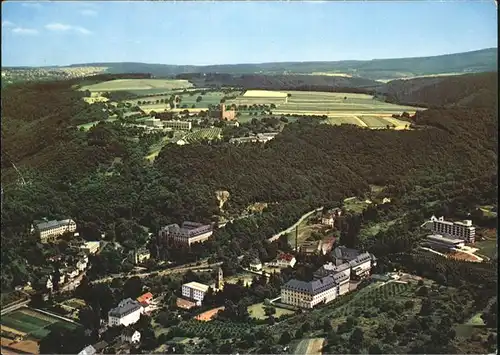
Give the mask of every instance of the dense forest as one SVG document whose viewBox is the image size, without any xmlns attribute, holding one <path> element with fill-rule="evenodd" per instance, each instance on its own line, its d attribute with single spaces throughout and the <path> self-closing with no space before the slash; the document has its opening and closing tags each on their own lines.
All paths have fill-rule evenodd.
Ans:
<svg viewBox="0 0 500 355">
<path fill-rule="evenodd" d="M 54 83 L 14 85 L 2 92 L 2 185 L 5 191 L 2 218 L 2 286 L 8 289 L 29 279 L 30 270 L 23 261 L 30 259 L 30 265 L 43 265 L 44 261 L 38 244 L 26 236 L 33 219 L 71 216 L 75 219 L 83 236 L 91 241 L 104 231 L 109 239 L 119 241 L 130 247 L 138 246 L 132 231 L 146 225 L 154 234 L 162 224 L 192 219 L 208 223 L 220 214 L 215 191 L 224 190 L 231 194 L 223 209 L 228 216 L 237 215 L 256 201 L 270 203 L 263 213 L 236 221 L 217 231 L 214 238 L 203 247 L 176 251 L 151 247 L 157 257 L 178 260 L 208 256 L 234 264 L 235 257 L 244 254 L 258 255 L 265 261 L 275 256 L 277 246 L 266 243 L 265 239 L 296 221 L 303 213 L 320 206 L 331 207 L 341 205 L 342 198 L 365 195 L 370 189 L 370 184 L 388 186 L 397 208 L 420 210 L 424 201 L 418 200 L 423 192 L 439 201 L 454 202 L 463 190 L 474 189 L 465 200 L 456 202 L 462 210 L 474 207 L 473 194 L 494 200 L 492 184 L 496 181 L 497 146 L 495 100 L 487 96 L 482 108 L 464 107 L 431 109 L 418 113 L 412 120 L 418 129 L 408 131 L 370 130 L 348 125 L 335 126 L 321 125 L 309 118 L 289 124 L 274 140 L 264 145 L 232 145 L 224 142 L 196 144 L 185 146 L 169 145 L 163 148 L 152 166 L 145 161 L 146 147 L 141 137 L 138 142 L 130 139 L 131 131 L 119 124 L 102 123 L 86 132 L 75 129 L 73 120 L 80 115 L 90 115 L 89 121 L 98 120 L 102 112 L 92 110 L 81 100 L 86 93 L 72 89 L 80 82 L 74 80 Z M 365 246 L 384 254 L 409 250 L 414 242 L 398 242 L 413 235 L 406 233 L 423 215 L 411 214 L 404 223 L 387 232 L 381 243 Z M 441 101 L 432 101 L 437 106 L 449 105 L 448 86 L 443 86 Z M 27 183 L 16 183 L 19 177 L 12 164 L 18 168 Z M 457 185 L 451 190 L 442 184 L 451 183 Z M 489 76 L 484 76 L 491 91 Z M 119 157 L 120 163 L 112 164 Z"/>
</svg>

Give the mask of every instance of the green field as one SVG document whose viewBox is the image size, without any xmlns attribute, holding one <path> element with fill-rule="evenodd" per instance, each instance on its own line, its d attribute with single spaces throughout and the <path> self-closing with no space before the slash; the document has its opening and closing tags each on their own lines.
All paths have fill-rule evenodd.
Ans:
<svg viewBox="0 0 500 355">
<path fill-rule="evenodd" d="M 264 308 L 264 303 L 258 303 L 247 307 L 247 309 L 249 313 L 252 318 L 261 319 L 266 319 L 269 317 L 265 315 Z M 295 313 L 293 311 L 281 308 L 275 307 L 276 311 L 276 312 L 273 316 L 276 318 L 281 316 Z"/>
<path fill-rule="evenodd" d="M 222 128 L 213 127 L 211 128 L 203 128 L 199 130 L 189 133 L 185 138 L 185 140 L 189 143 L 193 143 L 201 140 L 206 139 L 210 140 L 217 139 L 221 136 L 222 132 Z"/>
<path fill-rule="evenodd" d="M 103 82 L 96 84 L 81 87 L 80 90 L 88 90 L 92 92 L 121 91 L 129 91 L 140 94 L 147 94 L 159 92 L 159 93 L 175 89 L 191 88 L 193 85 L 186 80 L 176 80 L 154 79 L 118 79 Z"/>
<path fill-rule="evenodd" d="M 74 329 L 76 325 L 42 313 L 33 310 L 28 308 L 23 308 L 1 316 L 1 325 L 29 334 L 32 337 L 36 339 L 41 339 L 46 336 L 51 331 L 46 328 L 53 324 L 57 324 L 69 329 Z"/>
</svg>

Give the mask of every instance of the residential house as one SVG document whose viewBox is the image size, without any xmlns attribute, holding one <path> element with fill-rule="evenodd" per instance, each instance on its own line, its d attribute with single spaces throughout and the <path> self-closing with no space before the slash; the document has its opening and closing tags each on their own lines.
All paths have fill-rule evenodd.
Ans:
<svg viewBox="0 0 500 355">
<path fill-rule="evenodd" d="M 249 265 L 250 270 L 255 271 L 261 271 L 262 269 L 262 265 L 261 261 L 257 258 L 255 258 Z"/>
<path fill-rule="evenodd" d="M 182 292 L 182 296 L 190 300 L 195 301 L 196 305 L 201 306 L 204 298 L 210 286 L 196 282 L 190 282 L 183 285 L 181 290 Z"/>
<path fill-rule="evenodd" d="M 70 279 L 76 278 L 79 274 L 79 273 L 78 269 L 74 268 L 69 268 L 67 272 L 67 277 Z"/>
<path fill-rule="evenodd" d="M 293 267 L 296 263 L 296 258 L 291 254 L 285 253 L 283 253 L 278 256 L 277 260 L 273 263 L 271 263 L 272 265 L 285 268 L 286 267 Z"/>
<path fill-rule="evenodd" d="M 334 219 L 332 215 L 327 215 L 321 218 L 321 224 L 328 226 L 332 228 L 334 227 Z"/>
<path fill-rule="evenodd" d="M 149 250 L 145 248 L 139 248 L 141 249 L 133 250 L 131 253 L 132 260 L 134 264 L 140 264 L 150 259 L 151 255 Z"/>
<path fill-rule="evenodd" d="M 139 331 L 135 330 L 132 328 L 126 328 L 121 336 L 122 341 L 127 342 L 131 344 L 136 344 L 140 343 L 141 335 L 141 333 Z"/>
<path fill-rule="evenodd" d="M 321 248 L 321 241 L 305 241 L 300 245 L 299 250 L 302 254 L 311 255 L 317 254 L 320 252 Z"/>
<path fill-rule="evenodd" d="M 81 258 L 77 261 L 76 266 L 77 270 L 80 272 L 84 271 L 87 267 L 88 263 L 88 259 L 86 256 Z"/>
<path fill-rule="evenodd" d="M 52 276 L 50 274 L 46 279 L 45 283 L 46 289 L 50 290 L 54 289 L 53 288 Z"/>
<path fill-rule="evenodd" d="M 336 239 L 335 237 L 327 237 L 323 239 L 321 245 L 321 252 L 324 256 L 325 255 L 331 252 L 335 243 Z"/>
<path fill-rule="evenodd" d="M 143 309 L 143 313 L 149 312 L 151 309 L 151 305 L 153 302 L 153 296 L 151 292 L 148 292 L 140 296 L 136 299 L 141 305 Z"/>
<path fill-rule="evenodd" d="M 136 323 L 140 318 L 143 309 L 140 303 L 134 300 L 128 298 L 121 301 L 116 308 L 111 309 L 108 313 L 108 326 L 117 326 L 122 325 L 127 326 Z"/>
</svg>

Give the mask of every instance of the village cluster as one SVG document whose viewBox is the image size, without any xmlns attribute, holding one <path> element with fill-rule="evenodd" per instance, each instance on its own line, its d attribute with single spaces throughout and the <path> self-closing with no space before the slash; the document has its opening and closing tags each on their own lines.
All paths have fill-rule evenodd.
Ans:
<svg viewBox="0 0 500 355">
<path fill-rule="evenodd" d="M 289 309 L 311 309 L 320 305 L 329 303 L 347 293 L 354 290 L 360 281 L 370 276 L 371 270 L 376 264 L 376 257 L 372 254 L 341 246 L 335 246 L 336 237 L 328 237 L 321 240 L 307 241 L 295 247 L 295 251 L 304 255 L 323 255 L 330 254 L 333 261 L 325 264 L 314 272 L 314 278 L 309 281 L 292 279 L 282 285 L 279 297 L 269 301 L 273 306 Z M 433 216 L 421 226 L 431 232 L 422 241 L 421 246 L 437 253 L 441 251 L 452 251 L 473 254 L 474 248 L 468 246 L 475 241 L 475 228 L 470 220 L 459 222 L 452 222 Z M 76 288 L 89 265 L 89 256 L 100 252 L 102 241 L 78 241 L 70 237 L 69 246 L 64 256 L 58 255 L 50 257 L 49 261 L 60 265 L 57 280 L 60 288 L 68 290 Z M 141 333 L 130 326 L 140 320 L 142 314 L 149 314 L 158 308 L 158 301 L 150 291 L 135 299 L 128 298 L 119 302 L 108 314 L 108 320 L 104 327 L 124 326 L 125 330 L 120 336 L 120 342 L 127 344 L 140 344 Z M 201 243 L 212 237 L 214 232 L 214 225 L 185 221 L 181 225 L 171 224 L 161 228 L 156 237 L 156 243 L 184 245 L 188 247 L 195 243 Z M 216 281 L 212 284 L 205 284 L 192 280 L 182 284 L 176 303 L 180 309 L 189 309 L 202 306 L 205 298 L 210 289 L 215 293 L 223 290 L 225 281 L 222 270 L 219 266 Z M 44 243 L 55 241 L 65 234 L 74 236 L 78 236 L 76 223 L 71 219 L 34 221 L 31 231 Z M 288 253 L 280 253 L 276 260 L 264 263 L 255 258 L 244 271 L 251 274 L 269 276 L 273 269 L 296 268 L 297 262 L 295 255 Z M 141 265 L 152 256 L 146 247 L 129 251 L 129 261 L 136 265 Z M 340 214 L 339 208 L 325 213 L 320 219 L 321 224 L 332 227 Z M 55 281 L 52 273 L 41 281 L 47 290 L 53 291 Z M 85 348 L 80 354 L 85 355 L 93 354 L 99 352 L 99 343 Z M 28 284 L 24 289 L 32 287 Z"/>
</svg>

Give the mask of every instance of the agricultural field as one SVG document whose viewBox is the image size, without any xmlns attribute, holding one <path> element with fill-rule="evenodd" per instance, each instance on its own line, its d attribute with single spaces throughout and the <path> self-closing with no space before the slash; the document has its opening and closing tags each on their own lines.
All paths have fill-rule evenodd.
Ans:
<svg viewBox="0 0 500 355">
<path fill-rule="evenodd" d="M 80 87 L 80 90 L 88 90 L 94 92 L 127 91 L 138 94 L 151 94 L 156 92 L 160 93 L 175 89 L 189 88 L 193 86 L 188 80 L 176 80 L 154 79 L 117 79 Z"/>
<path fill-rule="evenodd" d="M 203 140 L 207 140 L 220 139 L 222 133 L 222 129 L 217 127 L 214 127 L 210 128 L 204 128 L 187 134 L 185 138 L 184 138 L 188 143 L 192 143 L 197 142 Z"/>
<path fill-rule="evenodd" d="M 192 105 L 194 104 L 196 108 L 202 108 L 207 109 L 209 105 L 216 105 L 220 103 L 220 101 L 225 95 L 223 92 L 218 91 L 214 92 L 209 92 L 202 96 L 200 93 L 195 93 L 191 96 L 189 93 L 177 92 L 173 92 L 169 94 L 153 96 L 143 97 L 139 97 L 135 99 L 125 101 L 132 104 L 137 104 L 138 101 L 145 102 L 151 102 L 151 104 L 141 104 L 140 107 L 148 108 L 148 106 L 155 105 L 169 106 L 168 102 L 172 94 L 175 94 L 181 97 L 181 102 L 180 106 L 187 105 L 187 109 L 191 109 Z M 199 95 L 203 99 L 199 102 L 196 101 Z M 165 103 L 156 103 L 161 100 L 167 101 Z M 239 93 L 238 91 L 233 94 Z"/>
<path fill-rule="evenodd" d="M 51 332 L 48 327 L 56 323 L 70 329 L 74 329 L 77 325 L 42 313 L 28 308 L 23 308 L 2 316 L 1 321 L 2 331 L 6 330 L 8 333 L 10 329 L 27 334 L 32 338 L 39 340 Z"/>
<path fill-rule="evenodd" d="M 325 340 L 324 338 L 313 338 L 309 339 L 304 339 L 300 341 L 300 342 L 295 349 L 295 354 L 300 355 L 298 354 L 316 355 L 320 355 L 322 354 L 322 350 Z"/>
<path fill-rule="evenodd" d="M 242 96 L 246 98 L 252 97 L 265 98 L 263 97 L 274 98 L 286 98 L 288 94 L 287 92 L 283 92 L 266 90 L 247 90 Z"/>
<path fill-rule="evenodd" d="M 257 319 L 267 319 L 268 317 L 269 316 L 265 315 L 264 309 L 265 305 L 261 302 L 247 307 L 247 309 L 251 317 Z M 293 314 L 294 312 L 290 310 L 277 307 L 275 307 L 276 311 L 274 315 L 275 318 L 285 315 Z"/>
<path fill-rule="evenodd" d="M 186 331 L 194 336 L 201 337 L 205 337 L 211 335 L 216 335 L 219 337 L 228 339 L 231 338 L 237 338 L 241 339 L 247 331 L 251 329 L 252 325 L 244 323 L 228 323 L 216 320 L 208 322 L 201 321 L 195 320 L 186 321 L 182 322 L 177 326 L 182 329 Z"/>
</svg>

